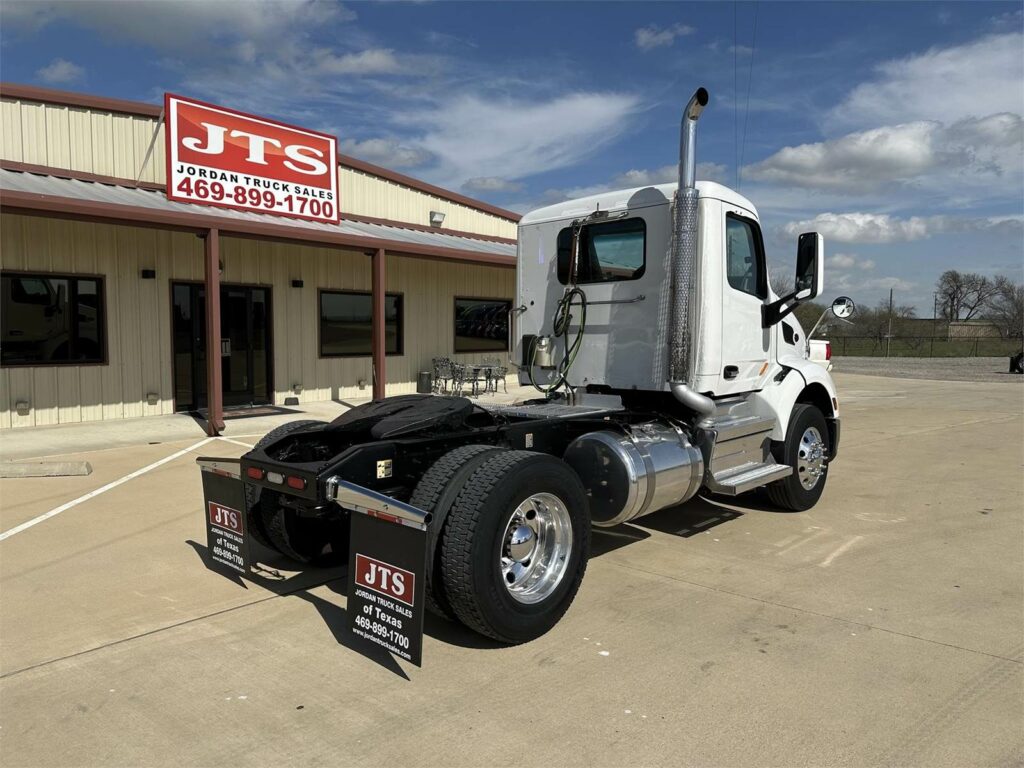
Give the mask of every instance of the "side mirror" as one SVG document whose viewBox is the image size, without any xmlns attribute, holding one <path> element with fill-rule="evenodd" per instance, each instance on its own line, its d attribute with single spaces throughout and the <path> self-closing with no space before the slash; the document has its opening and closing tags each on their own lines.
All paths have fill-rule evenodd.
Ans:
<svg viewBox="0 0 1024 768">
<path fill-rule="evenodd" d="M 805 233 L 799 235 L 795 282 L 797 294 L 796 298 L 801 301 L 813 299 L 823 291 L 824 267 L 824 240 L 822 235 L 818 233 Z"/>
<path fill-rule="evenodd" d="M 831 310 L 834 316 L 840 319 L 846 319 L 853 315 L 856 309 L 855 303 L 850 297 L 840 296 L 834 300 L 831 306 Z"/>
</svg>

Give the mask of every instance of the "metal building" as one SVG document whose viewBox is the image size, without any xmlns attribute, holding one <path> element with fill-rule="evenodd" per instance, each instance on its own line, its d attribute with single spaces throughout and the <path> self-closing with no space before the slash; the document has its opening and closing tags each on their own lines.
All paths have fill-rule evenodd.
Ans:
<svg viewBox="0 0 1024 768">
<path fill-rule="evenodd" d="M 514 294 L 516 214 L 350 157 L 339 156 L 340 223 L 334 225 L 168 201 L 165 191 L 165 151 L 159 106 L 3 83 L 0 87 L 0 354 L 0 429 L 198 411 L 207 417 L 211 433 L 220 428 L 223 408 L 255 404 L 286 404 L 415 392 L 417 374 L 441 355 L 465 360 L 505 353 L 504 316 Z"/>
</svg>

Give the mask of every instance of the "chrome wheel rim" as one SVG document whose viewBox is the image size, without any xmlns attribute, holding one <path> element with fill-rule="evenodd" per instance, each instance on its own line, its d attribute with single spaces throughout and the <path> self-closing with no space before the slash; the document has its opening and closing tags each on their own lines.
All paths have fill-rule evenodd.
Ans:
<svg viewBox="0 0 1024 768">
<path fill-rule="evenodd" d="M 540 602 L 551 595 L 567 572 L 573 539 L 571 521 L 567 507 L 561 499 L 549 493 L 538 493 L 528 497 L 513 512 L 506 527 L 499 558 L 499 568 L 502 582 L 512 598 L 521 603 L 530 604 Z"/>
<path fill-rule="evenodd" d="M 819 483 L 825 472 L 826 462 L 826 454 L 825 445 L 821 435 L 816 427 L 808 427 L 802 435 L 798 449 L 797 472 L 800 482 L 804 489 L 811 490 Z"/>
</svg>

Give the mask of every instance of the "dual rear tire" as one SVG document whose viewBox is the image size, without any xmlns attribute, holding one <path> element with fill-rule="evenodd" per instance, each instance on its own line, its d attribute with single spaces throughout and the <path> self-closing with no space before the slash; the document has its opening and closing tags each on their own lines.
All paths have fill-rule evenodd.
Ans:
<svg viewBox="0 0 1024 768">
<path fill-rule="evenodd" d="M 424 475 L 410 502 L 432 513 L 435 522 L 428 547 L 428 605 L 435 612 L 458 621 L 479 633 L 505 643 L 522 643 L 537 638 L 553 627 L 570 607 L 582 581 L 590 551 L 590 525 L 586 495 L 580 480 L 564 461 L 546 454 L 501 449 L 490 446 L 467 446 L 448 453 Z"/>
</svg>

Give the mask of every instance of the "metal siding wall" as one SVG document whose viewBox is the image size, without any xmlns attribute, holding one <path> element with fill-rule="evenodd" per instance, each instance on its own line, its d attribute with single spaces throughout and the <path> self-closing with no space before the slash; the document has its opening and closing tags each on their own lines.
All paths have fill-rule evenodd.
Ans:
<svg viewBox="0 0 1024 768">
<path fill-rule="evenodd" d="M 170 282 L 203 279 L 202 241 L 190 233 L 34 217 L 4 213 L 0 222 L 0 266 L 4 269 L 100 275 L 104 278 L 108 365 L 0 368 L 0 428 L 99 420 L 173 413 L 173 375 Z M 372 378 L 371 358 L 319 358 L 319 289 L 370 290 L 370 258 L 361 252 L 226 237 L 222 239 L 223 282 L 271 287 L 274 402 L 281 405 L 297 383 L 303 385 L 300 402 L 369 397 Z M 453 354 L 454 296 L 514 298 L 514 271 L 509 269 L 389 256 L 386 265 L 387 290 L 404 294 L 403 355 L 387 357 L 388 395 L 415 392 L 417 372 L 430 369 L 431 357 Z M 17 400 L 28 400 L 32 408 L 26 417 L 15 412 Z M 142 268 L 156 269 L 157 280 L 141 280 Z M 159 394 L 158 404 L 150 406 L 145 396 L 151 391 Z M 482 352 L 455 356 L 463 360 L 479 359 Z M 291 288 L 293 278 L 304 280 L 303 288 Z"/>
<path fill-rule="evenodd" d="M 106 336 L 108 355 L 107 365 L 18 367 L 0 368 L 0 428 L 65 423 L 173 413 L 173 391 L 169 284 L 172 279 L 194 279 L 202 273 L 202 242 L 192 234 L 159 230 L 53 219 L 4 213 L 0 219 L 0 267 L 7 269 L 103 276 L 104 280 Z M 27 416 L 19 416 L 14 408 L 18 400 L 27 400 L 32 408 Z M 140 271 L 144 266 L 157 268 L 157 280 L 141 280 Z M 150 407 L 145 396 L 156 391 L 159 403 Z"/>
<path fill-rule="evenodd" d="M 0 158 L 9 160 L 132 179 L 139 177 L 139 168 L 157 126 L 156 118 L 113 113 L 5 98 L 0 101 Z M 444 211 L 446 228 L 512 238 L 518 236 L 515 222 L 346 167 L 339 170 L 339 192 L 342 212 L 428 225 L 430 210 Z M 140 180 L 164 184 L 166 176 L 165 132 L 160 124 L 154 149 Z"/>
</svg>

